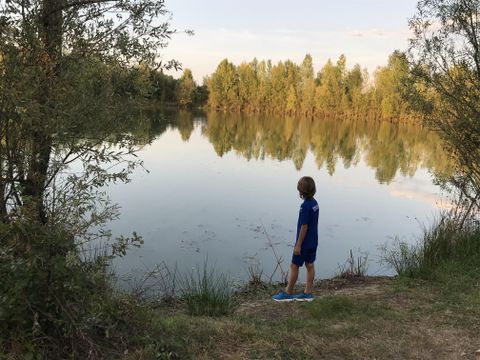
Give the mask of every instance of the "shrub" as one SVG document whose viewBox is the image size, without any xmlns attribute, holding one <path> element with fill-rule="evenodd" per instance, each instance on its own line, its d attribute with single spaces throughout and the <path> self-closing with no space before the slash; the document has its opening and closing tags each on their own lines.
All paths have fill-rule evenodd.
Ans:
<svg viewBox="0 0 480 360">
<path fill-rule="evenodd" d="M 148 331 L 152 317 L 151 311 L 146 304 L 138 301 L 133 297 L 116 291 L 113 286 L 112 275 L 108 272 L 109 256 L 100 256 L 87 260 L 79 252 L 74 240 L 67 231 L 58 226 L 43 225 L 25 221 L 18 221 L 6 224 L 0 222 L 0 359 L 5 357 L 14 359 L 89 358 L 96 359 L 118 357 L 127 349 L 147 346 L 162 347 L 154 342 L 148 340 Z"/>
</svg>

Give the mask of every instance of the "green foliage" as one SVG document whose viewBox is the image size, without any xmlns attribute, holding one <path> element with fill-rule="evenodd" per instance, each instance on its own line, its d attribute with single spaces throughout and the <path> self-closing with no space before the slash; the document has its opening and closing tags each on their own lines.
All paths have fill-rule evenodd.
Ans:
<svg viewBox="0 0 480 360">
<path fill-rule="evenodd" d="M 408 111 L 406 102 L 403 100 L 402 96 L 406 91 L 406 83 L 410 70 L 406 55 L 396 50 L 394 53 L 390 55 L 387 66 L 378 69 L 375 75 L 375 87 L 376 93 L 382 114 L 386 117 L 393 118 L 397 118 Z"/>
<path fill-rule="evenodd" d="M 134 234 L 132 239 L 120 237 L 110 249 L 94 253 L 85 252 L 92 240 L 111 239 L 111 234 L 103 226 L 118 215 L 118 208 L 109 201 L 103 189 L 110 184 L 128 181 L 130 172 L 141 163 L 135 159 L 135 146 L 139 137 L 124 130 L 131 115 L 125 110 L 133 99 L 167 97 L 165 90 L 171 88 L 171 80 L 160 72 L 166 68 L 178 68 L 178 61 L 159 62 L 159 51 L 174 32 L 168 22 L 162 22 L 161 17 L 167 14 L 163 1 L 142 0 L 106 1 L 13 0 L 0 3 L 0 249 L 0 357 L 43 359 L 62 358 L 120 358 L 127 349 L 147 345 L 155 350 L 162 348 L 159 342 L 148 339 L 151 315 L 146 307 L 134 298 L 117 293 L 113 287 L 108 265 L 113 256 L 123 256 L 129 246 L 141 244 L 141 238 Z M 68 168 L 74 162 L 75 172 Z"/>
<path fill-rule="evenodd" d="M 89 258 L 84 253 L 80 252 L 75 239 L 63 228 L 59 226 L 42 225 L 24 221 L 18 221 L 14 223 L 0 225 L 0 273 L 2 277 L 0 284 L 0 357 L 8 354 L 19 357 L 46 358 L 83 358 L 94 354 L 97 358 L 108 357 L 122 352 L 129 347 L 143 346 L 141 337 L 147 333 L 150 326 L 148 308 L 133 298 L 116 292 L 113 288 L 113 277 L 106 271 L 110 260 L 115 252 Z M 123 248 L 125 239 L 118 245 Z M 111 348 L 105 353 L 105 346 Z M 137 334 L 132 337 L 132 329 Z"/>
<path fill-rule="evenodd" d="M 190 69 L 185 69 L 181 78 L 179 79 L 177 87 L 177 101 L 181 107 L 190 107 L 194 103 L 195 99 L 196 84 L 195 84 L 192 73 Z"/>
<path fill-rule="evenodd" d="M 313 113 L 314 109 L 314 105 L 315 87 L 314 77 L 313 60 L 310 54 L 307 54 L 304 59 L 298 70 L 299 84 L 298 82 L 300 105 L 300 112 L 303 114 L 309 114 Z"/>
<path fill-rule="evenodd" d="M 301 64 L 297 65 L 289 60 L 272 65 L 270 60 L 259 62 L 255 59 L 249 63 L 242 63 L 237 66 L 224 59 L 207 81 L 209 93 L 208 105 L 214 110 L 244 111 L 252 113 L 262 112 L 316 116 L 324 114 L 336 114 L 377 119 L 382 118 L 393 118 L 402 119 L 410 114 L 408 106 L 400 97 L 405 76 L 408 75 L 409 68 L 404 55 L 397 51 L 391 55 L 388 66 L 377 70 L 373 86 L 368 85 L 368 73 L 357 64 L 349 71 L 346 66 L 346 57 L 342 54 L 335 65 L 330 59 L 314 78 L 312 55 L 307 54 Z"/>
<path fill-rule="evenodd" d="M 254 62 L 250 64 L 245 63 L 241 63 L 237 68 L 239 79 L 238 91 L 239 101 L 241 105 L 241 108 L 252 109 L 254 108 L 254 104 L 256 101 L 256 91 L 258 88 L 258 80 L 256 74 L 256 63 Z"/>
<path fill-rule="evenodd" d="M 414 35 L 410 42 L 409 59 L 413 65 L 410 92 L 407 97 L 415 108 L 423 114 L 428 125 L 439 132 L 450 152 L 457 162 L 457 169 L 453 176 L 442 184 L 455 191 L 459 201 L 464 203 L 468 212 L 479 211 L 480 207 L 480 51 L 480 39 L 480 3 L 476 0 L 420 0 L 417 6 L 417 12 L 410 21 L 410 28 Z"/>
<path fill-rule="evenodd" d="M 186 304 L 188 313 L 192 315 L 220 316 L 229 314 L 233 311 L 235 304 L 233 296 L 233 284 L 227 275 L 216 272 L 215 268 L 208 268 L 208 263 L 204 262 L 203 269 L 198 269 L 185 276 L 183 283 L 183 289 L 182 298 Z"/>
<path fill-rule="evenodd" d="M 209 101 L 210 106 L 216 109 L 226 109 L 238 107 L 237 97 L 238 99 L 238 75 L 235 66 L 226 59 L 224 59 L 218 66 L 216 71 L 211 75 L 207 82 L 210 96 Z"/>
<path fill-rule="evenodd" d="M 398 275 L 403 276 L 413 276 L 418 273 L 419 269 L 420 257 L 416 246 L 409 245 L 408 243 L 401 241 L 397 237 L 391 248 L 384 247 L 380 247 L 383 252 L 382 261 L 391 267 Z"/>
<path fill-rule="evenodd" d="M 91 173 L 106 163 L 119 160 L 118 156 L 105 151 L 105 134 L 101 132 L 86 140 L 84 130 L 104 116 L 108 120 L 118 115 L 115 105 L 115 93 L 121 92 L 129 97 L 147 97 L 153 92 L 150 81 L 152 68 L 178 67 L 178 62 L 158 63 L 158 50 L 166 45 L 165 41 L 174 33 L 167 22 L 163 23 L 153 19 L 166 14 L 164 3 L 150 0 L 110 2 L 39 0 L 27 2 L 14 0 L 0 3 L 0 131 L 2 138 L 0 150 L 0 194 L 2 198 L 0 209 L 1 219 L 5 220 L 9 213 L 15 212 L 46 224 L 49 220 L 49 203 L 57 193 L 52 188 L 58 175 L 64 171 L 69 163 L 79 159 L 84 160 L 85 172 Z M 130 152 L 132 143 L 124 136 L 122 141 L 117 142 L 118 148 Z M 123 173 L 112 178 L 122 179 Z M 118 16 L 110 17 L 110 12 L 115 12 Z"/>
<path fill-rule="evenodd" d="M 317 76 L 319 85 L 316 92 L 316 99 L 315 99 L 317 108 L 322 111 L 328 113 L 332 113 L 337 111 L 342 112 L 341 108 L 343 95 L 342 77 L 345 69 L 345 57 L 343 56 L 338 60 L 337 65 L 333 65 L 330 58 Z"/>
<path fill-rule="evenodd" d="M 335 278 L 340 278 L 349 279 L 359 277 L 365 277 L 367 274 L 369 264 L 368 259 L 368 253 L 361 254 L 354 257 L 352 249 L 350 251 L 349 257 L 344 264 L 339 264 L 337 274 L 336 272 Z"/>
</svg>

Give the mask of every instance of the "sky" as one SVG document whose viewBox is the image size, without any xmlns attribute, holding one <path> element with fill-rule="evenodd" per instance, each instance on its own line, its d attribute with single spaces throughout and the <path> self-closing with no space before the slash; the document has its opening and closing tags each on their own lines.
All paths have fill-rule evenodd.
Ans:
<svg viewBox="0 0 480 360">
<path fill-rule="evenodd" d="M 406 50 L 408 43 L 409 34 L 408 19 L 414 15 L 417 0 L 301 0 L 295 1 L 275 0 L 245 0 L 241 1 L 213 0 L 165 0 L 166 7 L 172 14 L 172 27 L 180 31 L 187 29 L 195 31 L 195 35 L 189 36 L 181 32 L 175 35 L 163 51 L 162 57 L 166 60 L 173 58 L 179 60 L 185 68 L 190 68 L 196 81 L 201 83 L 204 76 L 211 74 L 223 58 L 227 58 L 236 64 L 256 58 L 260 60 L 271 59 L 274 63 L 289 59 L 299 64 L 307 53 L 312 54 L 315 70 L 319 71 L 329 58 L 336 60 L 342 54 L 346 55 L 348 68 L 358 63 L 372 73 L 377 66 L 386 65 L 389 55 L 396 49 Z M 169 72 L 175 77 L 181 76 L 181 72 Z"/>
</svg>

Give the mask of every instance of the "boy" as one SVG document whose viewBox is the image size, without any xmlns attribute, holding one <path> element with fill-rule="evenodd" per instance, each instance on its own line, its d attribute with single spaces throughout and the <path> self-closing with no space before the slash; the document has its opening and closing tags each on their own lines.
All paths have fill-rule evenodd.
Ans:
<svg viewBox="0 0 480 360">
<path fill-rule="evenodd" d="M 317 202 L 313 197 L 316 192 L 315 181 L 310 177 L 302 177 L 298 182 L 297 186 L 300 196 L 304 201 L 301 206 L 297 226 L 297 230 L 296 241 L 290 269 L 290 274 L 285 291 L 273 296 L 273 300 L 278 302 L 297 301 L 312 301 L 314 297 L 312 293 L 313 282 L 315 274 L 314 265 L 318 243 L 318 225 L 319 207 Z M 303 266 L 304 262 L 307 270 L 307 279 L 305 288 L 303 292 L 299 294 L 293 294 L 293 290 L 298 277 L 299 267 Z"/>
</svg>

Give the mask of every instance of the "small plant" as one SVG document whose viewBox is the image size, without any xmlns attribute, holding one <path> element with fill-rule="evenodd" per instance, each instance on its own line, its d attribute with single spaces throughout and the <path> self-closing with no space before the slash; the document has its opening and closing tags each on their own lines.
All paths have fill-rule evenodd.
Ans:
<svg viewBox="0 0 480 360">
<path fill-rule="evenodd" d="M 368 254 L 360 255 L 355 259 L 354 255 L 352 250 L 350 250 L 349 257 L 346 262 L 342 265 L 338 264 L 339 270 L 335 277 L 338 278 L 343 278 L 345 279 L 361 277 L 365 277 L 367 273 L 368 267 Z"/>
<path fill-rule="evenodd" d="M 257 264 L 253 265 L 250 265 L 247 270 L 248 271 L 249 279 L 249 283 L 248 281 L 249 286 L 256 288 L 262 287 L 264 284 L 263 279 L 262 281 L 263 269 Z"/>
<path fill-rule="evenodd" d="M 281 279 L 280 284 L 287 284 L 288 280 L 288 271 L 283 270 L 282 264 L 284 260 L 282 256 L 280 256 L 277 254 L 275 246 L 266 230 L 266 229 L 262 221 L 260 220 L 264 235 L 265 235 L 267 241 L 267 245 L 272 251 L 276 261 L 276 265 L 273 272 L 272 273 L 269 280 L 269 283 L 272 283 L 274 275 L 276 274 L 277 270 L 281 271 L 280 272 Z"/>
<path fill-rule="evenodd" d="M 155 300 L 171 303 L 175 302 L 177 293 L 177 282 L 179 277 L 177 265 L 170 267 L 164 262 L 155 265 L 153 269 L 147 271 L 139 278 L 134 278 L 126 279 L 131 295 L 141 300 L 150 300 L 157 301 Z"/>
<path fill-rule="evenodd" d="M 189 274 L 184 277 L 183 286 L 183 292 L 182 297 L 185 302 L 188 313 L 192 315 L 221 316 L 229 314 L 233 311 L 235 304 L 233 296 L 233 285 L 231 279 L 225 274 L 216 272 L 214 267 L 209 269 L 206 260 L 202 269 L 198 268 L 196 271 L 192 270 Z"/>
<path fill-rule="evenodd" d="M 389 266 L 400 276 L 412 276 L 419 272 L 419 263 L 420 263 L 418 246 L 410 245 L 404 241 L 402 241 L 396 236 L 395 239 L 391 247 L 388 249 L 386 245 L 379 247 L 383 254 L 381 258 L 381 263 L 387 264 Z"/>
</svg>

